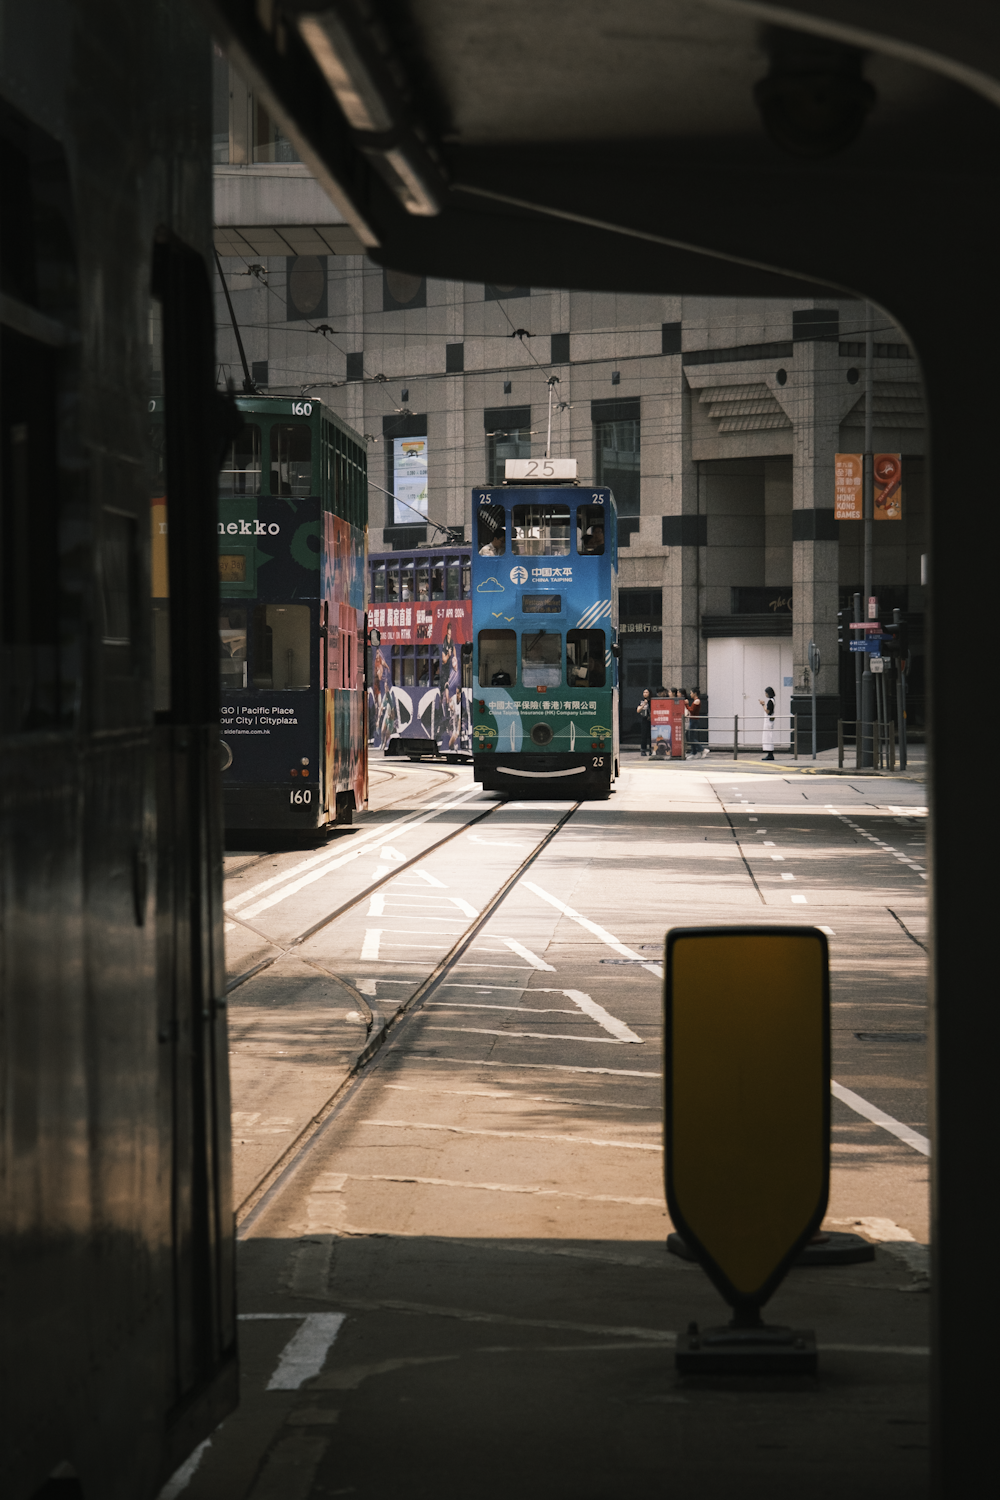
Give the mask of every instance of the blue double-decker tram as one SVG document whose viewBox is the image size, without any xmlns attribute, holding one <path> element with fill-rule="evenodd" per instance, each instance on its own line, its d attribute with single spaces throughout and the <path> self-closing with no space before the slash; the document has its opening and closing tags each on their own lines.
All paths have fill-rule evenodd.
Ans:
<svg viewBox="0 0 1000 1500">
<path fill-rule="evenodd" d="M 507 460 L 504 486 L 473 490 L 473 744 L 475 777 L 486 789 L 579 797 L 606 797 L 618 772 L 617 517 L 611 490 L 578 486 L 575 460 Z"/>
<path fill-rule="evenodd" d="M 237 400 L 245 425 L 229 449 L 220 476 L 219 520 L 221 716 L 225 823 L 228 829 L 318 832 L 335 823 L 348 823 L 367 803 L 364 594 L 367 523 L 367 472 L 364 440 L 319 401 L 253 396 Z"/>
</svg>

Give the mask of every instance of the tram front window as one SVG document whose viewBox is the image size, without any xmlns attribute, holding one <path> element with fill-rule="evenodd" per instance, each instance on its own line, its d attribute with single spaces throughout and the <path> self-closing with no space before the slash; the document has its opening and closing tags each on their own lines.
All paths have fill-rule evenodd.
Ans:
<svg viewBox="0 0 1000 1500">
<path fill-rule="evenodd" d="M 479 686 L 510 686 L 514 683 L 517 668 L 516 649 L 516 633 L 511 630 L 486 630 L 479 631 L 478 641 L 479 659 Z"/>
<path fill-rule="evenodd" d="M 567 634 L 567 676 L 569 685 L 573 687 L 604 687 L 606 679 L 605 632 L 601 630 L 570 630 Z"/>
<path fill-rule="evenodd" d="M 310 610 L 308 605 L 257 604 L 253 611 L 252 685 L 256 688 L 280 689 L 302 689 L 310 687 Z"/>
<path fill-rule="evenodd" d="M 527 688 L 562 686 L 562 634 L 543 631 L 525 632 L 522 636 L 521 673 L 522 685 Z"/>
<path fill-rule="evenodd" d="M 480 505 L 477 512 L 477 545 L 480 556 L 502 556 L 506 549 L 506 516 L 503 506 Z"/>
<path fill-rule="evenodd" d="M 222 495 L 255 495 L 261 493 L 261 428 L 255 424 L 247 424 L 228 447 L 219 476 L 219 490 Z"/>
<path fill-rule="evenodd" d="M 245 607 L 224 606 L 220 613 L 219 627 L 220 645 L 220 684 L 223 691 L 247 687 L 247 612 Z"/>
<path fill-rule="evenodd" d="M 512 515 L 512 552 L 517 555 L 568 555 L 570 551 L 570 513 L 567 505 L 515 505 Z"/>
<path fill-rule="evenodd" d="M 605 551 L 605 517 L 604 506 L 579 506 L 577 513 L 577 551 L 579 555 L 603 555 Z"/>
<path fill-rule="evenodd" d="M 305 424 L 275 424 L 271 428 L 271 493 L 285 496 L 304 497 L 313 494 L 312 477 L 312 437 L 310 427 Z"/>
</svg>

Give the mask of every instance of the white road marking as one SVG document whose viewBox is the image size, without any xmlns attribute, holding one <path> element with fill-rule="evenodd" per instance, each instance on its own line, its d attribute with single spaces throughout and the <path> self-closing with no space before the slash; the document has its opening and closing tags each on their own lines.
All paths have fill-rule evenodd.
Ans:
<svg viewBox="0 0 1000 1500">
<path fill-rule="evenodd" d="M 519 1015 L 551 1014 L 574 1015 L 578 1012 L 564 1008 L 544 1008 L 504 1005 L 486 1002 L 438 1001 L 426 1002 L 428 1008 L 442 1008 L 454 1011 L 463 1011 L 470 1008 L 484 1008 L 502 1011 Z"/>
<path fill-rule="evenodd" d="M 819 925 L 817 930 L 822 932 L 829 937 L 836 935 L 834 930 L 828 926 Z"/>
<path fill-rule="evenodd" d="M 365 935 L 360 956 L 362 960 L 378 961 L 380 955 L 380 943 L 383 931 L 382 929 L 367 929 Z"/>
<path fill-rule="evenodd" d="M 511 938 L 503 938 L 499 940 L 519 956 L 526 959 L 534 969 L 542 971 L 555 972 L 555 967 L 546 962 L 521 943 Z"/>
<path fill-rule="evenodd" d="M 427 1057 L 417 1053 L 411 1053 L 409 1060 L 434 1064 L 441 1064 L 477 1068 L 483 1067 L 526 1068 L 553 1071 L 570 1071 L 576 1073 L 591 1073 L 604 1075 L 646 1078 L 660 1080 L 662 1076 L 660 1071 L 637 1070 L 613 1068 L 600 1066 L 574 1065 L 543 1063 L 507 1062 L 490 1059 L 482 1059 L 472 1062 L 463 1058 Z"/>
<path fill-rule="evenodd" d="M 566 989 L 562 992 L 575 1003 L 580 1009 L 621 1042 L 642 1044 L 642 1039 L 624 1023 L 612 1016 L 589 996 L 577 990 Z"/>
<path fill-rule="evenodd" d="M 595 1195 L 512 1184 L 482 1183 L 398 1174 L 380 1174 L 362 1175 L 350 1174 L 353 1181 L 377 1181 L 436 1186 L 466 1190 L 499 1192 L 530 1195 L 541 1198 L 565 1198 L 587 1202 L 603 1202 L 636 1206 L 649 1206 L 661 1209 L 665 1206 L 662 1198 L 629 1197 L 605 1194 Z"/>
<path fill-rule="evenodd" d="M 368 916 L 380 916 L 385 914 L 385 895 L 381 892 L 376 892 L 371 896 L 369 909 L 367 913 Z"/>
<path fill-rule="evenodd" d="M 576 1323 L 559 1320 L 544 1320 L 518 1317 L 496 1312 L 487 1312 L 393 1299 L 342 1298 L 342 1305 L 362 1311 L 391 1310 L 422 1316 L 437 1316 L 475 1323 L 499 1324 L 509 1326 L 545 1328 L 560 1332 L 567 1331 L 614 1337 L 630 1337 L 646 1341 L 655 1341 L 672 1345 L 676 1338 L 675 1332 L 637 1327 Z"/>
<path fill-rule="evenodd" d="M 832 1080 L 831 1091 L 833 1095 L 856 1113 L 884 1129 L 920 1153 L 927 1156 L 931 1155 L 931 1143 L 929 1139 L 902 1123 L 898 1121 L 857 1094 Z"/>
<path fill-rule="evenodd" d="M 246 907 L 238 913 L 247 919 L 276 904 L 360 856 L 371 852 L 370 845 L 374 840 L 384 838 L 384 829 L 375 829 L 353 838 L 349 849 L 340 857 L 333 857 L 334 851 L 325 851 L 236 896 L 225 904 L 227 910 L 233 911 Z M 419 814 L 408 815 L 393 826 L 398 829 L 405 824 L 409 832 L 442 812 L 463 805 L 474 793 L 469 791 L 450 802 L 438 804 Z M 247 908 L 246 903 L 266 890 L 272 892 Z M 283 885 L 280 891 L 272 890 L 275 885 Z"/>
<path fill-rule="evenodd" d="M 159 1493 L 157 1500 L 175 1500 L 187 1487 L 193 1478 L 206 1452 L 211 1445 L 211 1438 L 205 1438 L 191 1453 L 182 1465 L 178 1467 Z"/>
<path fill-rule="evenodd" d="M 308 1380 L 318 1375 L 346 1317 L 344 1313 L 310 1313 L 303 1318 L 302 1326 L 297 1330 L 283 1350 L 276 1368 L 267 1385 L 266 1390 L 297 1390 Z"/>
<path fill-rule="evenodd" d="M 576 1145 L 587 1145 L 604 1148 L 629 1149 L 662 1152 L 662 1144 L 634 1143 L 562 1134 L 494 1130 L 445 1124 L 369 1118 L 358 1123 L 381 1128 L 398 1128 L 408 1130 L 422 1130 L 516 1140 L 566 1142 Z"/>
<path fill-rule="evenodd" d="M 379 859 L 389 862 L 404 862 L 406 856 L 391 846 L 387 845 L 380 850 Z"/>
<path fill-rule="evenodd" d="M 377 986 L 378 980 L 374 978 L 359 978 L 355 979 L 354 984 L 355 988 L 363 995 L 369 996 L 373 998 L 377 996 Z M 406 983 L 406 981 L 388 981 L 386 982 Z"/>
<path fill-rule="evenodd" d="M 807 898 L 803 895 L 792 894 L 791 898 L 792 904 L 807 904 Z"/>
<path fill-rule="evenodd" d="M 467 835 L 468 842 L 488 847 L 495 847 L 520 849 L 526 846 L 527 841 L 503 841 L 492 839 L 488 839 L 472 834 Z"/>
<path fill-rule="evenodd" d="M 427 1029 L 441 1031 L 456 1031 L 509 1038 L 537 1039 L 546 1041 L 557 1040 L 567 1040 L 588 1044 L 597 1044 L 618 1045 L 623 1044 L 614 1038 L 603 1038 L 552 1033 L 536 1033 L 524 1031 L 515 1031 L 443 1025 L 435 1023 Z"/>
<path fill-rule="evenodd" d="M 621 943 L 602 927 L 586 918 L 535 883 L 527 880 L 522 882 L 523 886 L 530 890 L 601 940 L 622 956 L 638 960 L 640 965 L 658 977 L 663 978 L 663 969 L 661 964 L 655 964 L 643 959 L 641 955 Z"/>
<path fill-rule="evenodd" d="M 428 871 L 420 867 L 415 867 L 410 873 L 424 881 L 427 885 L 441 889 L 447 889 L 446 884 L 438 879 Z"/>
<path fill-rule="evenodd" d="M 793 874 L 785 872 L 781 872 L 780 878 L 784 881 L 792 881 L 796 878 Z"/>
<path fill-rule="evenodd" d="M 630 1104 L 613 1101 L 566 1099 L 558 1096 L 526 1095 L 520 1090 L 506 1089 L 467 1089 L 423 1088 L 411 1085 L 385 1084 L 386 1089 L 435 1095 L 451 1095 L 478 1098 L 500 1098 L 523 1099 L 530 1101 L 572 1105 L 587 1108 L 638 1110 L 646 1112 L 659 1111 L 660 1105 Z"/>
<path fill-rule="evenodd" d="M 771 854 L 770 857 L 773 861 L 783 862 L 785 857 L 779 854 Z"/>
</svg>

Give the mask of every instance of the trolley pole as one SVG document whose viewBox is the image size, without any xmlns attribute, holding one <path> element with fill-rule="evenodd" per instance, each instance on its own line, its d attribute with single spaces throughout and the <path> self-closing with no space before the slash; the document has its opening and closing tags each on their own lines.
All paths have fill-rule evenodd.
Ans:
<svg viewBox="0 0 1000 1500">
<path fill-rule="evenodd" d="M 560 383 L 558 376 L 553 375 L 548 378 L 548 413 L 547 434 L 545 455 L 546 459 L 551 457 L 552 411 L 553 407 L 554 388 Z"/>
<path fill-rule="evenodd" d="M 259 394 L 250 372 L 238 324 L 236 318 L 230 294 L 221 265 L 217 249 L 214 253 L 219 277 L 223 288 L 244 373 L 243 390 L 246 395 Z"/>
<path fill-rule="evenodd" d="M 863 586 L 864 622 L 868 621 L 871 607 L 874 486 L 873 463 L 873 342 L 872 307 L 867 303 L 865 368 L 866 374 L 863 473 L 863 511 L 864 545 Z M 861 725 L 862 745 L 861 766 L 868 767 L 873 765 L 874 676 L 871 671 L 869 654 L 866 648 L 861 683 Z"/>
</svg>

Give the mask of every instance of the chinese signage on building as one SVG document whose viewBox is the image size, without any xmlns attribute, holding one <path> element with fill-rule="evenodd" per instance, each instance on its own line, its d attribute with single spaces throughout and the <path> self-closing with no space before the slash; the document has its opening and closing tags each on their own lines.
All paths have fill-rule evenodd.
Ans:
<svg viewBox="0 0 1000 1500">
<path fill-rule="evenodd" d="M 409 437 L 393 439 L 393 469 L 394 521 L 396 525 L 419 524 L 421 517 L 427 518 L 428 510 L 428 484 L 427 437 Z"/>
<path fill-rule="evenodd" d="M 902 466 L 900 454 L 875 453 L 873 462 L 874 478 L 874 520 L 900 520 L 902 516 Z M 863 454 L 836 454 L 835 459 L 835 520 L 863 520 Z"/>
</svg>

